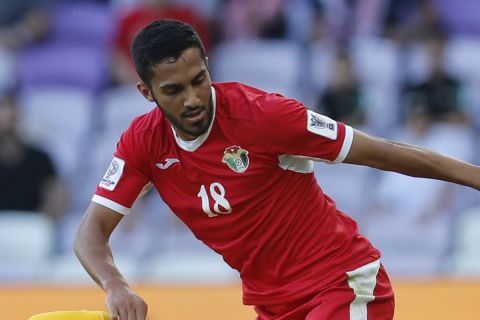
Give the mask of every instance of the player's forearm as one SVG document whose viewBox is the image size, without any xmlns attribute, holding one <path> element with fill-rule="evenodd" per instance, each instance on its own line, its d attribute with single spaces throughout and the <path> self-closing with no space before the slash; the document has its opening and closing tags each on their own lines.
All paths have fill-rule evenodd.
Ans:
<svg viewBox="0 0 480 320">
<path fill-rule="evenodd" d="M 344 162 L 354 164 L 364 165 L 388 171 L 392 171 L 411 176 L 428 178 L 447 181 L 472 187 L 476 189 L 480 190 L 480 167 L 428 150 L 414 146 L 370 136 L 358 130 L 354 130 L 354 138 L 349 152 Z"/>
<path fill-rule="evenodd" d="M 107 292 L 118 287 L 128 287 L 127 282 L 114 264 L 112 253 L 108 244 L 108 240 L 99 233 L 92 232 L 91 228 L 86 228 L 85 226 L 81 226 L 77 234 L 74 245 L 75 252 L 82 265 L 95 282 L 103 289 Z"/>
<path fill-rule="evenodd" d="M 383 153 L 381 161 L 377 161 L 377 167 L 384 170 L 392 171 L 416 177 L 421 177 L 447 181 L 471 187 L 480 190 L 480 167 L 440 154 L 436 152 L 417 147 L 396 142 L 387 141 L 391 146 Z"/>
</svg>

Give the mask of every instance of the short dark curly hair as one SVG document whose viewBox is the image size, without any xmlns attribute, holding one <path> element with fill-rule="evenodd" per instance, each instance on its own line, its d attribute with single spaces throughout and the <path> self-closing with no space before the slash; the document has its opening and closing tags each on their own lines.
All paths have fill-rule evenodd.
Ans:
<svg viewBox="0 0 480 320">
<path fill-rule="evenodd" d="M 203 59 L 206 57 L 204 46 L 196 31 L 188 24 L 177 20 L 167 19 L 161 19 L 153 22 L 142 29 L 136 36 L 132 44 L 131 53 L 135 64 L 136 70 L 140 78 L 147 86 L 151 86 L 151 81 L 154 76 L 153 67 L 166 58 L 177 59 L 184 50 L 191 48 L 198 48 Z"/>
</svg>

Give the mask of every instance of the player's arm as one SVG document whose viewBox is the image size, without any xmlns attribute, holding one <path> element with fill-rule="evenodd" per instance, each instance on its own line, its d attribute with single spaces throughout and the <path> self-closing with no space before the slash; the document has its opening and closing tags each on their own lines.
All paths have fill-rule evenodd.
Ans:
<svg viewBox="0 0 480 320">
<path fill-rule="evenodd" d="M 77 232 L 74 244 L 75 253 L 86 270 L 95 281 L 107 293 L 107 305 L 111 314 L 120 316 L 120 319 L 144 320 L 147 312 L 147 305 L 140 297 L 133 292 L 124 278 L 115 265 L 109 243 L 109 239 L 111 234 L 121 220 L 123 215 L 99 204 L 92 202 L 86 212 Z"/>
<path fill-rule="evenodd" d="M 370 136 L 355 129 L 352 145 L 349 152 L 344 162 L 353 164 L 364 165 L 383 170 L 396 172 L 411 176 L 442 180 L 468 186 L 480 190 L 480 167 L 449 157 L 433 151 L 410 145 L 404 144 Z"/>
</svg>

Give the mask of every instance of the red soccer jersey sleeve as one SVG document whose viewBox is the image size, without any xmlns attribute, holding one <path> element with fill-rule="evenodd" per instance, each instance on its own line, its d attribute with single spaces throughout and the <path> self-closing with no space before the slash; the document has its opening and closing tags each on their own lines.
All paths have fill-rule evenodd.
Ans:
<svg viewBox="0 0 480 320">
<path fill-rule="evenodd" d="M 279 155 L 286 154 L 294 156 L 305 157 L 324 161 L 337 163 L 343 161 L 348 153 L 353 140 L 353 129 L 350 127 L 308 109 L 300 103 L 292 99 L 286 98 L 277 94 L 267 94 L 256 103 L 260 111 L 258 124 L 259 122 L 262 127 L 260 131 L 264 133 L 262 138 L 265 142 L 265 148 Z"/>
<path fill-rule="evenodd" d="M 114 157 L 107 171 L 97 187 L 92 201 L 106 206 L 122 214 L 128 214 L 131 207 L 142 191 L 150 183 L 149 170 L 144 161 L 149 158 L 143 155 L 145 148 L 140 147 L 145 143 L 142 141 L 143 135 L 139 134 L 142 129 L 142 121 L 144 117 L 140 117 L 135 120 L 129 128 L 121 137 L 117 145 L 117 149 L 114 154 Z"/>
</svg>

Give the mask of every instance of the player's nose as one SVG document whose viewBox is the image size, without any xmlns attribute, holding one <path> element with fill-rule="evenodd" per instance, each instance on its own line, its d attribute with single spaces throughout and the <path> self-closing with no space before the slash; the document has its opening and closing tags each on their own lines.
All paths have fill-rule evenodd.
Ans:
<svg viewBox="0 0 480 320">
<path fill-rule="evenodd" d="M 192 107 L 202 105 L 201 100 L 197 91 L 195 88 L 190 87 L 185 90 L 184 108 L 185 107 Z"/>
</svg>

